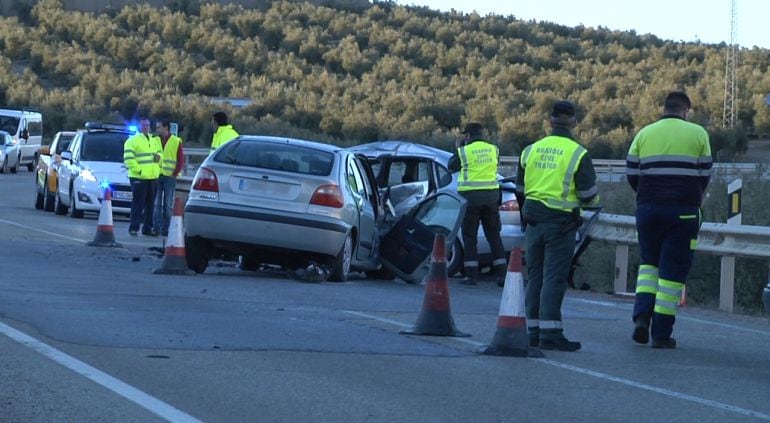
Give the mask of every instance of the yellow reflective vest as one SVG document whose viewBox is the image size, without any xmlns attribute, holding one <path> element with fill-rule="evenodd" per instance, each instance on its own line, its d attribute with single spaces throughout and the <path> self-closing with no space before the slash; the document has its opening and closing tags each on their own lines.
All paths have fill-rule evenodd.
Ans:
<svg viewBox="0 0 770 423">
<path fill-rule="evenodd" d="M 239 136 L 238 132 L 233 129 L 232 125 L 223 125 L 218 127 L 217 131 L 214 133 L 211 146 L 210 152 L 212 152 L 222 145 L 226 143 Z"/>
<path fill-rule="evenodd" d="M 478 190 L 486 190 L 499 189 L 499 184 L 497 180 L 497 172 L 499 156 L 499 152 L 498 147 L 483 140 L 476 140 L 468 144 L 457 149 L 461 165 L 461 169 L 458 178 L 458 183 L 457 188 L 458 192 Z"/>
<path fill-rule="evenodd" d="M 164 147 L 161 142 L 162 149 L 161 174 L 165 176 L 173 176 L 174 170 L 176 169 L 179 146 L 182 144 L 181 138 L 172 134 L 166 142 Z"/>
<path fill-rule="evenodd" d="M 525 148 L 521 156 L 521 165 L 526 170 L 524 178 L 525 196 L 527 200 L 536 200 L 553 209 L 569 212 L 580 206 L 580 201 L 575 188 L 575 175 L 581 160 L 588 151 L 570 138 L 551 135 Z"/>
<path fill-rule="evenodd" d="M 124 163 L 128 170 L 128 177 L 145 180 L 158 179 L 161 169 L 161 162 L 154 162 L 154 155 L 163 153 L 159 137 L 138 133 L 129 138 L 124 144 Z"/>
</svg>

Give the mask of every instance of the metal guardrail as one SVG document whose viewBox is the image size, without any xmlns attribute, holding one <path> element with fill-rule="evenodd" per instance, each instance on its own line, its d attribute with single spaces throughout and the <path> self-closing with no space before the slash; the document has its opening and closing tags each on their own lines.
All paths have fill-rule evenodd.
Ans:
<svg viewBox="0 0 770 423">
<path fill-rule="evenodd" d="M 734 225 L 705 222 L 700 228 L 696 251 L 722 256 L 722 266 L 720 274 L 720 309 L 725 311 L 732 312 L 734 307 L 734 261 L 729 258 L 744 257 L 764 259 L 770 259 L 770 227 L 743 225 Z M 593 239 L 600 240 L 613 244 L 617 244 L 616 251 L 614 289 L 615 293 L 627 293 L 628 247 L 638 244 L 635 220 L 633 216 L 606 214 L 600 214 L 594 222 L 588 233 Z"/>
</svg>

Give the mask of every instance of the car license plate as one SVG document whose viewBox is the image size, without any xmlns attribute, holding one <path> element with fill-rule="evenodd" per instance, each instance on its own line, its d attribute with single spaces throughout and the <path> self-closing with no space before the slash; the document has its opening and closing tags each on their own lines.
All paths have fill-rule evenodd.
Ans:
<svg viewBox="0 0 770 423">
<path fill-rule="evenodd" d="M 238 185 L 239 190 L 251 193 L 276 197 L 281 197 L 290 194 L 291 185 L 286 183 L 281 182 L 257 180 L 241 178 Z"/>
<path fill-rule="evenodd" d="M 132 192 L 128 191 L 114 191 L 112 195 L 113 198 L 121 200 L 131 200 L 132 198 Z"/>
</svg>

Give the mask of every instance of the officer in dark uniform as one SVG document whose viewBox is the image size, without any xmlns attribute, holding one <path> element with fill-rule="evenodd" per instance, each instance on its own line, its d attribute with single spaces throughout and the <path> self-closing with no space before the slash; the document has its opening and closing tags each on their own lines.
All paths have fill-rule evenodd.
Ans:
<svg viewBox="0 0 770 423">
<path fill-rule="evenodd" d="M 690 98 L 683 92 L 675 91 L 666 96 L 662 118 L 640 130 L 632 143 L 627 156 L 627 179 L 636 193 L 636 221 L 641 257 L 636 287 L 635 305 L 632 317 L 635 325 L 632 337 L 636 343 L 648 344 L 651 330 L 653 348 L 676 348 L 676 340 L 671 337 L 678 302 L 691 265 L 701 221 L 700 206 L 710 179 L 712 160 L 708 133 L 701 126 L 685 121 L 691 106 Z"/>
<path fill-rule="evenodd" d="M 573 139 L 571 131 L 576 125 L 575 108 L 569 101 L 559 101 L 554 104 L 551 116 L 552 134 L 526 147 L 521 154 L 517 175 L 517 199 L 523 202 L 523 217 L 526 224 L 526 254 L 528 281 L 525 296 L 525 305 L 528 329 L 531 346 L 547 350 L 575 351 L 581 348 L 580 342 L 569 341 L 563 334 L 561 310 L 576 240 L 576 230 L 580 225 L 580 205 L 597 205 L 599 199 L 596 183 L 596 176 L 589 153 Z"/>
<path fill-rule="evenodd" d="M 468 285 L 476 285 L 479 271 L 479 264 L 477 248 L 479 223 L 481 223 L 485 236 L 490 246 L 493 260 L 492 264 L 498 283 L 505 278 L 507 263 L 500 233 L 501 229 L 501 220 L 499 210 L 501 198 L 499 183 L 497 179 L 499 156 L 499 151 L 497 146 L 483 139 L 483 126 L 478 123 L 469 123 L 462 132 L 466 137 L 456 142 L 457 150 L 448 163 L 450 171 L 459 172 L 457 188 L 459 194 L 467 200 L 467 210 L 461 227 L 464 250 L 464 266 L 466 278 L 460 283 Z"/>
</svg>

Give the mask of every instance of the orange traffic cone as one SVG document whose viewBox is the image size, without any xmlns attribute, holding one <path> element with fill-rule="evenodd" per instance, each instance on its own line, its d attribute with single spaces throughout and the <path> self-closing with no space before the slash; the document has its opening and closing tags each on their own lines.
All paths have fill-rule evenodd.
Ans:
<svg viewBox="0 0 770 423">
<path fill-rule="evenodd" d="M 444 235 L 436 234 L 432 253 L 430 269 L 426 279 L 425 294 L 421 312 L 414 328 L 409 331 L 401 331 L 401 334 L 462 337 L 470 336 L 459 331 L 455 326 L 450 309 L 448 285 L 448 273 L 447 269 L 445 239 Z"/>
<path fill-rule="evenodd" d="M 482 353 L 486 355 L 525 357 L 533 357 L 540 358 L 545 356 L 540 350 L 529 347 L 529 341 L 527 333 L 524 306 L 524 292 L 522 270 L 522 254 L 520 248 L 514 248 L 511 253 L 497 323 L 497 329 L 491 344 Z"/>
<path fill-rule="evenodd" d="M 121 245 L 115 241 L 113 227 L 113 223 L 111 203 L 111 189 L 107 188 L 104 192 L 100 211 L 98 216 L 97 229 L 94 239 L 86 245 L 92 246 L 113 247 L 121 247 Z"/>
<path fill-rule="evenodd" d="M 154 270 L 155 274 L 193 275 L 194 273 L 187 265 L 184 241 L 184 233 L 182 221 L 183 211 L 183 204 L 181 198 L 175 198 L 173 214 L 169 226 L 169 230 L 164 253 L 164 258 L 160 268 Z"/>
</svg>

